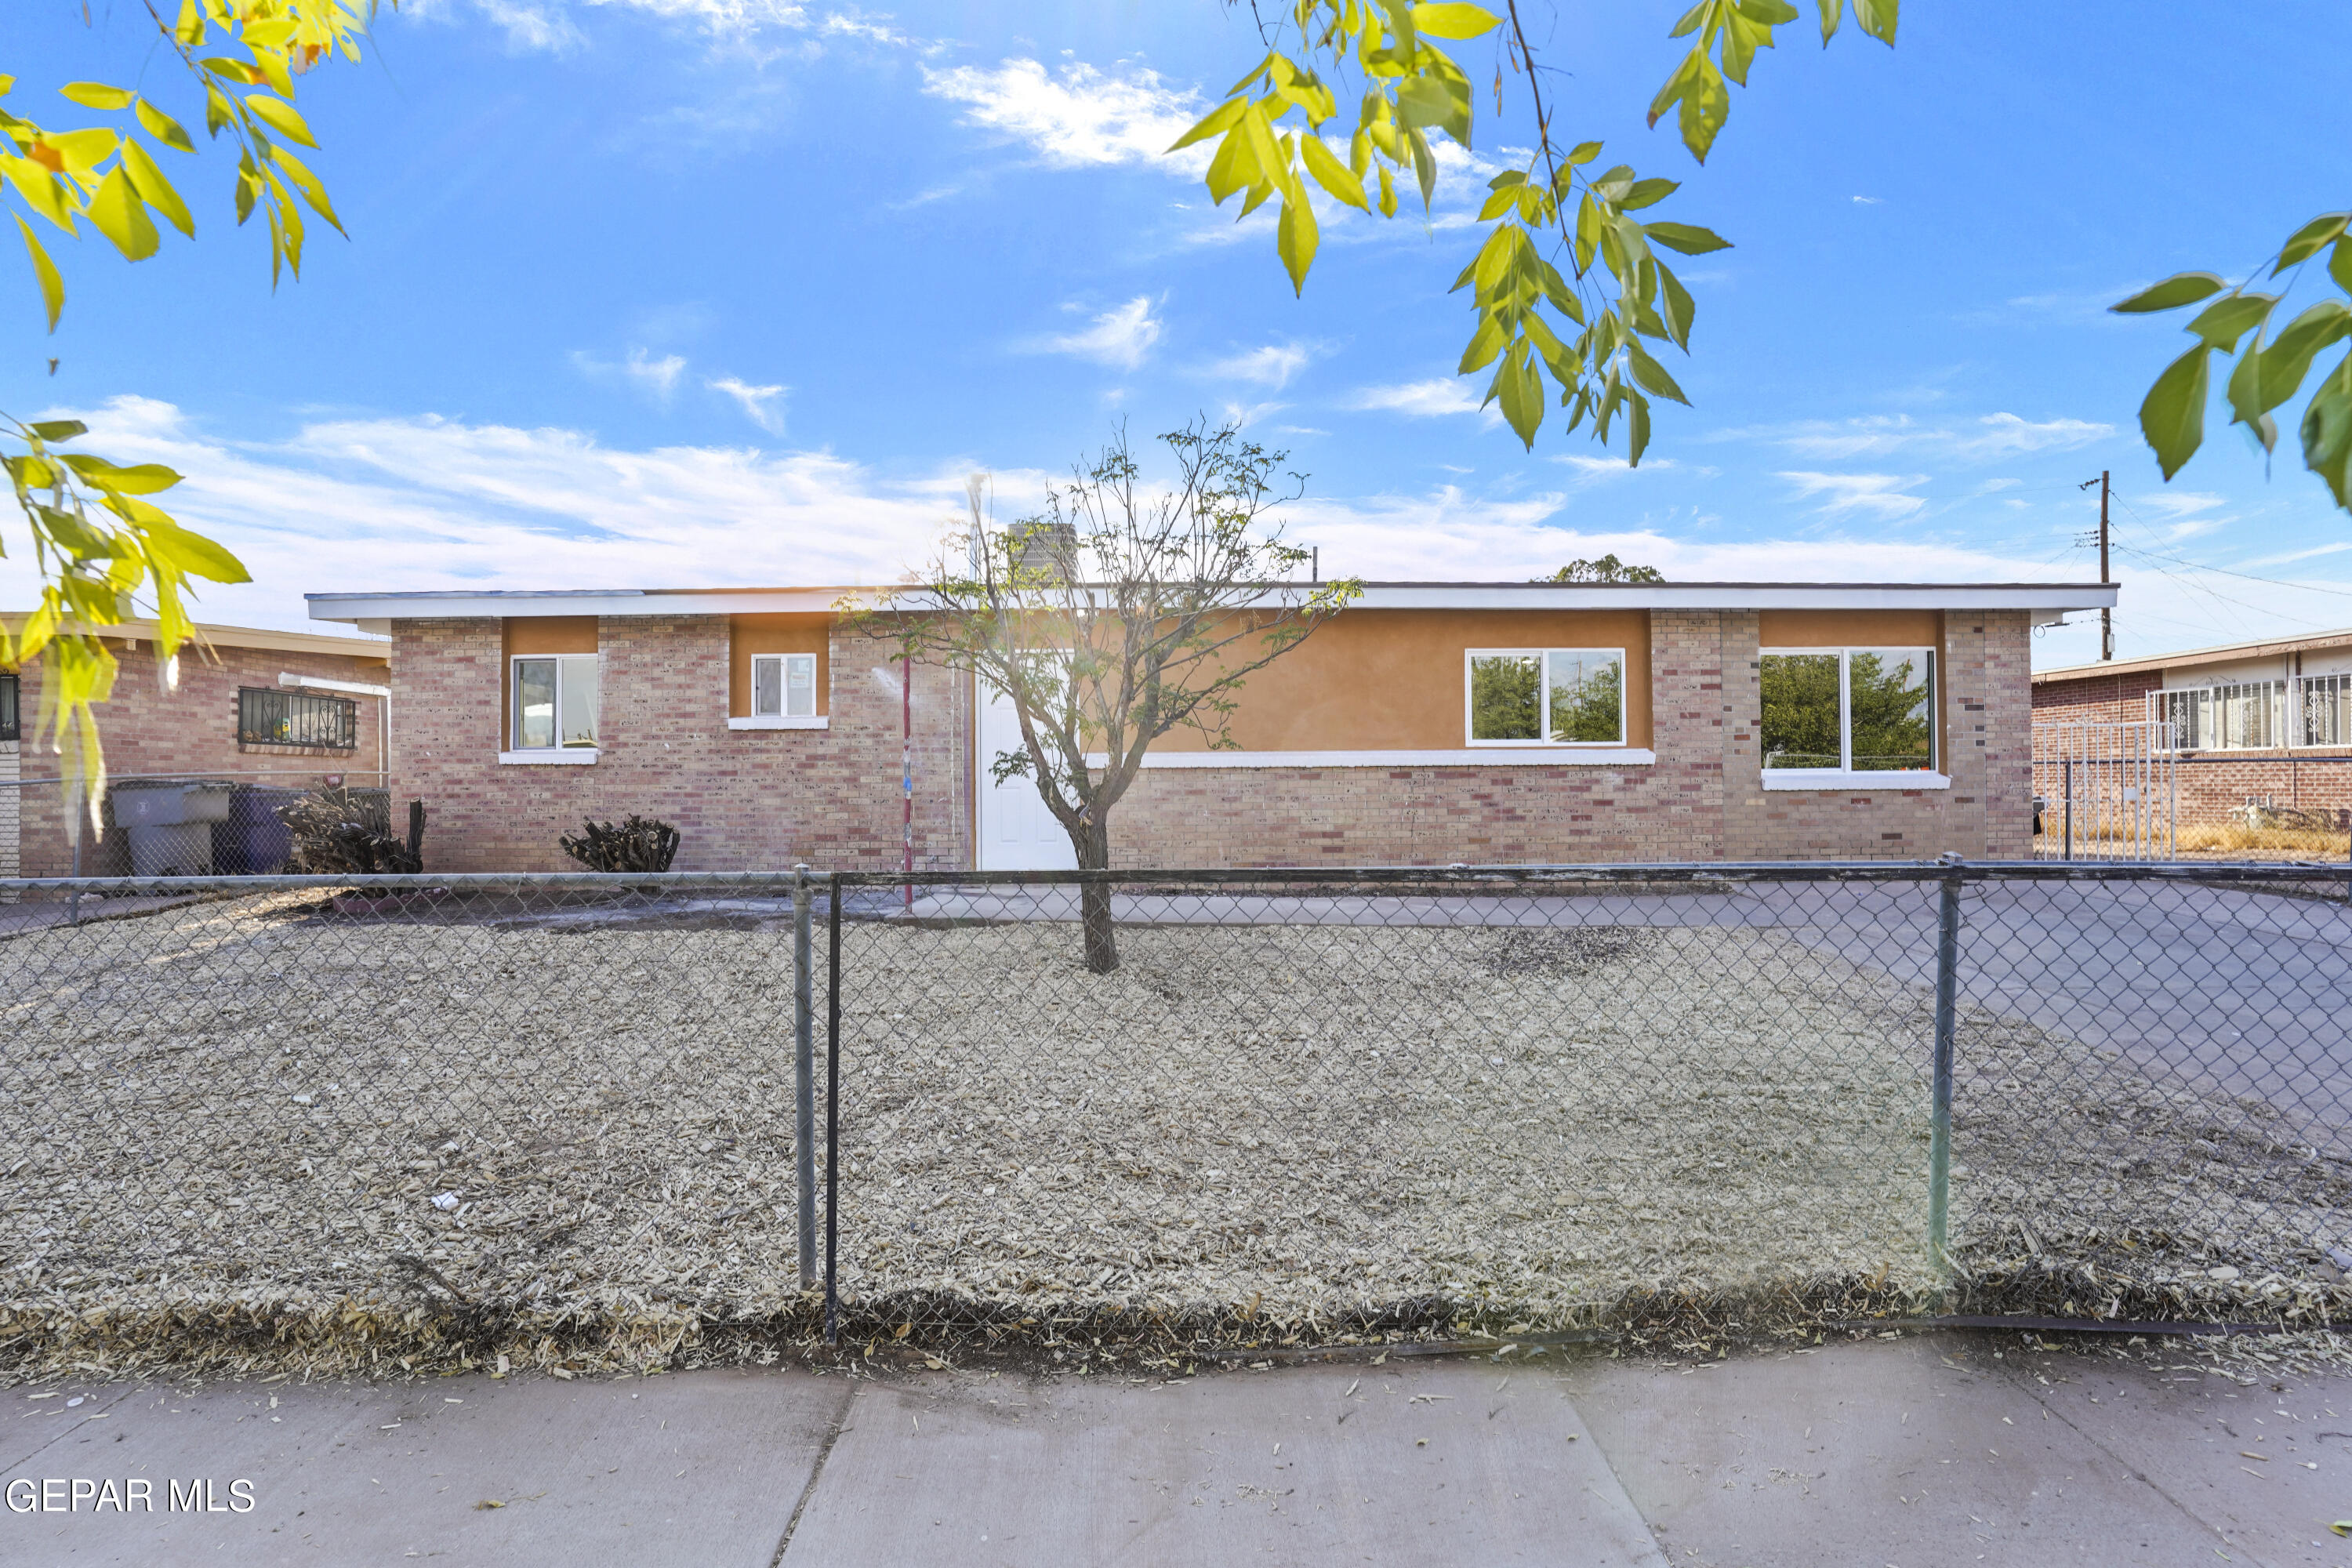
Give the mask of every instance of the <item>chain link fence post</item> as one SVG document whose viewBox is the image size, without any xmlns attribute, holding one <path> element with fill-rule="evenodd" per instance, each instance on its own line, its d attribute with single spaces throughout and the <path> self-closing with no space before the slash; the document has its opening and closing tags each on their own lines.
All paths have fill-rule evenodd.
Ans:
<svg viewBox="0 0 2352 1568">
<path fill-rule="evenodd" d="M 797 1258 L 800 1283 L 804 1289 L 817 1279 L 813 1025 L 812 898 L 807 864 L 795 863 L 793 894 L 793 927 L 795 1087 L 794 1150 L 797 1183 Z"/>
<path fill-rule="evenodd" d="M 1961 879 L 1956 873 L 1940 879 L 1934 1029 L 1928 1222 L 1930 1262 L 1939 1274 L 1948 1277 L 1950 1267 L 1947 1250 L 1949 1194 L 1951 1122 L 1956 1024 L 1956 1001 Z"/>
<path fill-rule="evenodd" d="M 841 1004 L 841 924 L 844 890 L 842 874 L 836 870 L 828 879 L 828 940 L 825 1240 L 824 1245 L 825 1339 L 828 1345 L 838 1342 L 838 1308 L 836 1266 L 838 1226 L 839 1123 L 838 1109 Z"/>
</svg>

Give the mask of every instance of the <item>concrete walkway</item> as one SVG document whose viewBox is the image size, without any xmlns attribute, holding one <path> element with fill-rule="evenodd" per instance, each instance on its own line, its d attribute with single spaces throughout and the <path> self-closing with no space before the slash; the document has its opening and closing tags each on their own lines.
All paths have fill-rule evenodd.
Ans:
<svg viewBox="0 0 2352 1568">
<path fill-rule="evenodd" d="M 1444 1360 L 1226 1372 L 1167 1384 L 947 1372 L 880 1379 L 735 1370 L 617 1381 L 462 1378 L 386 1385 L 225 1384 L 184 1394 L 163 1384 L 21 1389 L 0 1394 L 0 1458 L 10 1510 L 0 1514 L 0 1563 L 688 1565 L 730 1568 L 921 1564 L 1540 1564 L 1749 1567 L 1770 1564 L 2344 1564 L 2352 1550 L 2327 1524 L 2352 1515 L 2352 1377 L 2242 1384 L 2201 1373 L 2021 1351 L 2013 1335 L 1885 1340 L 1691 1365 L 1590 1359 L 1558 1367 Z M 137 1479 L 150 1483 L 154 1512 L 92 1508 Z"/>
</svg>

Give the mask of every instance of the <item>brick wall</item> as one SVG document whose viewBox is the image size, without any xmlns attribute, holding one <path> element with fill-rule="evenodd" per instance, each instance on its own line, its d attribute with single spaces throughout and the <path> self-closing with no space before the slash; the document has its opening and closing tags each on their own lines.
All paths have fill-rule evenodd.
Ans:
<svg viewBox="0 0 2352 1568">
<path fill-rule="evenodd" d="M 2146 693 L 2161 689 L 2164 681 L 2162 670 L 2145 670 L 2127 674 L 2099 674 L 2063 679 L 2047 679 L 2032 684 L 2032 717 L 2038 722 L 2138 722 L 2147 719 Z"/>
<path fill-rule="evenodd" d="M 385 666 L 377 659 L 215 644 L 209 651 L 183 648 L 176 687 L 167 692 L 159 682 L 152 641 L 131 647 L 108 639 L 121 665 L 110 700 L 95 708 L 108 773 L 118 779 L 145 774 L 185 775 L 312 788 L 332 775 L 364 787 L 379 784 L 382 722 L 380 700 L 355 695 L 357 745 L 352 751 L 243 744 L 238 740 L 238 689 L 244 686 L 279 689 L 280 672 L 365 684 L 384 684 Z M 66 876 L 75 864 L 59 792 L 56 785 L 26 784 L 7 793 L 20 796 L 20 875 Z M 21 669 L 22 777 L 39 780 L 57 776 L 58 758 L 34 739 L 34 724 L 40 704 L 41 666 L 33 663 Z M 122 834 L 111 832 L 84 842 L 81 867 L 87 875 L 126 875 L 130 869 Z"/>
<path fill-rule="evenodd" d="M 1948 617 L 1944 674 L 1948 790 L 1763 791 L 1759 785 L 1758 616 L 1709 611 L 1655 614 L 1650 649 L 1656 761 L 1652 766 L 1148 768 L 1111 816 L 1117 863 L 1142 867 L 1784 858 L 2022 855 L 2030 850 L 2028 623 L 2022 612 Z M 726 620 L 715 616 L 604 619 L 600 761 L 592 765 L 499 764 L 500 630 L 494 619 L 398 622 L 394 797 L 427 803 L 426 865 L 433 869 L 563 869 L 555 838 L 588 816 L 662 816 L 682 830 L 679 868 L 888 868 L 900 862 L 898 670 L 881 645 L 835 631 L 831 641 L 828 731 L 730 731 L 726 726 Z M 971 865 L 968 682 L 937 667 L 916 667 L 916 863 L 926 869 Z"/>
<path fill-rule="evenodd" d="M 727 721 L 728 625 L 725 616 L 604 617 L 598 625 L 602 662 L 598 761 L 590 765 L 500 763 L 499 699 L 504 675 L 499 622 L 489 618 L 395 622 L 394 804 L 419 797 L 426 804 L 425 865 L 433 870 L 576 870 L 556 841 L 587 819 L 617 820 L 634 812 L 666 818 L 681 831 L 677 869 L 774 869 L 803 860 L 819 868 L 882 868 L 900 864 L 902 729 L 898 666 L 881 643 L 835 631 L 831 640 L 828 729 L 730 731 Z M 959 868 L 970 863 L 967 704 L 962 677 L 918 664 L 913 685 L 918 868 Z"/>
<path fill-rule="evenodd" d="M 1973 858 L 2031 855 L 2030 622 L 2022 611 L 1948 616 L 1943 679 L 1947 790 L 1765 791 L 1761 788 L 1759 618 L 1755 612 L 1657 612 L 1652 616 L 1652 668 L 1656 762 L 1648 767 L 1147 769 L 1112 815 L 1115 859 L 1130 866 L 1420 864 L 1637 860 L 1930 858 L 1952 850 Z"/>
</svg>

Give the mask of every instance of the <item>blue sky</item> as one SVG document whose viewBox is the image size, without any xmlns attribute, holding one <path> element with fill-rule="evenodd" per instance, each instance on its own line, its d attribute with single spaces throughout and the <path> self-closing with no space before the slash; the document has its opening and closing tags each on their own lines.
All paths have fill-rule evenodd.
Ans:
<svg viewBox="0 0 2352 1568">
<path fill-rule="evenodd" d="M 2085 479 L 2114 471 L 2124 654 L 2352 625 L 2352 525 L 2290 457 L 2273 472 L 2215 417 L 2209 449 L 2166 487 L 2134 427 L 2140 394 L 2180 345 L 2173 320 L 2110 318 L 2102 307 L 2148 279 L 2193 266 L 2243 272 L 2309 215 L 2345 205 L 2338 172 L 2352 121 L 2336 73 L 2281 66 L 2352 54 L 2352 11 L 2330 3 L 2263 6 L 2259 27 L 2183 7 L 2164 26 L 2142 5 L 1908 8 L 1896 50 L 1849 36 L 1823 52 L 1799 25 L 1758 66 L 1705 170 L 1642 112 L 1673 60 L 1675 4 L 1532 9 L 1565 133 L 1685 185 L 1656 216 L 1707 224 L 1737 243 L 1683 269 L 1700 302 L 1691 359 L 1670 364 L 1696 406 L 1666 410 L 1639 472 L 1555 425 L 1528 455 L 1453 374 L 1469 313 L 1444 291 L 1475 246 L 1470 192 L 1526 138 L 1518 104 L 1455 156 L 1433 222 L 1332 220 L 1304 300 L 1292 298 L 1264 222 L 1208 208 L 1194 163 L 1159 153 L 1256 54 L 1249 16 L 1212 1 L 851 10 L 770 0 L 417 0 L 380 18 L 370 60 L 309 77 L 302 100 L 352 240 L 315 234 L 303 278 L 271 292 L 260 237 L 231 227 L 225 160 L 184 166 L 200 240 L 127 268 L 94 240 L 61 247 L 72 300 L 58 334 L 45 339 L 22 255 L 0 259 L 0 408 L 83 413 L 116 458 L 169 460 L 189 476 L 178 510 L 238 548 L 258 581 L 205 594 L 206 619 L 296 626 L 304 590 L 875 582 L 920 563 L 956 513 L 965 474 L 990 470 L 1005 516 L 1124 419 L 1139 438 L 1203 412 L 1239 416 L 1310 478 L 1290 527 L 1332 570 L 1374 577 L 1522 578 L 1607 550 L 1688 579 L 2043 579 L 2095 576 Z M 129 0 L 12 6 L 17 112 L 71 114 L 46 88 L 80 77 L 145 86 L 198 120 Z M 2095 629 L 2045 633 L 2038 664 L 2095 657 Z M 1493 75 L 1491 42 L 1456 47 L 1474 79 Z M 6 565 L 0 599 L 21 601 L 29 580 Z"/>
</svg>

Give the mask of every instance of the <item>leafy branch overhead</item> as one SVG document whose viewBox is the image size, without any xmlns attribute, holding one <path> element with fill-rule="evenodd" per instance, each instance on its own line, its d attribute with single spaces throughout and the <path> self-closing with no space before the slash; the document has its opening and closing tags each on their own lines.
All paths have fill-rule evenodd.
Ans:
<svg viewBox="0 0 2352 1568">
<path fill-rule="evenodd" d="M 2213 354 L 2236 361 L 2224 384 L 2232 423 L 2244 425 L 2266 453 L 2274 451 L 2278 437 L 2276 412 L 2298 395 L 2321 353 L 2352 336 L 2352 213 L 2316 216 L 2295 231 L 2265 265 L 2269 280 L 2289 275 L 2282 291 L 2269 294 L 2204 271 L 2178 274 L 2110 308 L 2120 314 L 2161 312 L 2210 300 L 2184 329 L 2198 341 L 2160 374 L 2140 406 L 2141 429 L 2168 480 L 2202 446 Z M 2324 479 L 2339 507 L 2352 511 L 2352 348 L 2347 348 L 2314 383 L 2297 426 L 2305 468 Z M 2311 304 L 2273 331 L 2272 324 L 2286 295 L 2325 253 L 2324 277 L 2347 298 L 2326 298 Z"/>
<path fill-rule="evenodd" d="M 1218 139 L 1204 181 L 1216 205 L 1239 195 L 1241 216 L 1279 197 L 1276 247 L 1296 290 L 1301 293 L 1320 240 L 1309 181 L 1331 201 L 1387 218 L 1398 213 L 1397 184 L 1409 177 L 1428 214 L 1441 177 L 1433 132 L 1471 149 L 1476 90 L 1466 70 L 1439 44 L 1476 40 L 1501 28 L 1492 86 L 1499 108 L 1506 68 L 1524 83 L 1534 116 L 1537 146 L 1489 182 L 1478 221 L 1491 226 L 1454 289 L 1471 288 L 1475 323 L 1458 366 L 1464 375 L 1489 370 L 1486 394 L 1530 450 L 1555 396 L 1571 431 L 1589 419 L 1604 446 L 1622 416 L 1634 465 L 1651 439 L 1651 397 L 1689 401 L 1643 339 L 1687 353 L 1696 302 L 1658 252 L 1696 255 L 1727 247 L 1727 242 L 1697 225 L 1633 217 L 1674 194 L 1678 184 L 1617 164 L 1596 170 L 1601 142 L 1557 142 L 1537 60 L 1512 0 L 1502 16 L 1469 2 L 1411 5 L 1402 0 L 1299 0 L 1266 28 L 1268 54 L 1170 150 Z M 1673 33 L 1698 38 L 1654 102 L 1651 121 L 1679 103 L 1685 144 L 1703 161 L 1727 113 L 1727 79 L 1744 84 L 1756 48 L 1771 46 L 1771 29 L 1798 16 L 1783 0 L 1700 0 Z M 1896 0 L 1855 0 L 1855 19 L 1867 34 L 1893 43 Z M 1839 29 L 1844 0 L 1820 0 L 1823 43 Z M 1341 131 L 1341 90 L 1356 106 L 1343 156 L 1326 138 Z"/>
<path fill-rule="evenodd" d="M 38 606 L 15 632 L 0 626 L 0 666 L 45 661 L 37 731 L 61 757 L 61 773 L 89 793 L 93 824 L 104 772 L 92 706 L 110 695 L 117 665 L 97 633 L 135 614 L 134 594 L 152 595 L 159 673 L 193 630 L 184 604 L 194 580 L 247 582 L 245 569 L 225 547 L 183 527 L 151 499 L 180 482 L 180 475 L 159 465 L 119 466 L 93 454 L 59 450 L 87 432 L 78 421 L 20 422 L 0 414 L 0 449 L 29 533 L 41 591 Z M 260 211 L 268 228 L 273 287 L 283 270 L 299 275 L 310 213 L 341 230 L 324 184 L 293 147 L 316 148 L 316 139 L 295 103 L 297 78 L 333 53 L 357 61 L 363 16 L 341 0 L 182 0 L 173 21 L 142 0 L 156 30 L 156 47 L 182 65 L 209 141 L 226 139 L 237 153 L 232 203 L 240 226 Z M 9 107 L 18 79 L 0 73 L 0 196 L 25 247 L 49 332 L 57 331 L 67 298 L 63 275 L 42 236 L 80 238 L 86 223 L 133 263 L 160 252 L 162 222 L 193 239 L 196 218 L 164 167 L 173 156 L 199 155 L 184 121 L 146 93 L 98 81 L 73 81 L 58 89 L 68 103 L 111 119 L 62 128 L 22 101 Z"/>
</svg>

